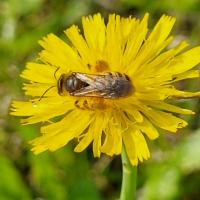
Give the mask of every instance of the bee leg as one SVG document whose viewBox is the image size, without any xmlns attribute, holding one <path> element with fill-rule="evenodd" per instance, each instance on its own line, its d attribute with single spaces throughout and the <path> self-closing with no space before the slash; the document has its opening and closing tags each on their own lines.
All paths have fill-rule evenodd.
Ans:
<svg viewBox="0 0 200 200">
<path fill-rule="evenodd" d="M 87 100 L 84 100 L 83 103 L 83 107 L 89 110 L 93 109 L 89 106 L 89 105 Z"/>
<path fill-rule="evenodd" d="M 75 106 L 80 109 L 83 109 L 79 104 L 80 101 L 78 100 L 77 99 L 74 103 Z"/>
<path fill-rule="evenodd" d="M 75 105 L 78 109 L 87 110 L 93 110 L 91 106 L 90 108 L 90 105 L 89 105 L 87 100 L 84 100 L 80 102 L 79 100 L 76 100 L 74 104 L 75 104 Z"/>
<path fill-rule="evenodd" d="M 91 64 L 88 63 L 87 65 L 88 69 L 91 69 L 92 65 L 91 67 Z"/>
</svg>

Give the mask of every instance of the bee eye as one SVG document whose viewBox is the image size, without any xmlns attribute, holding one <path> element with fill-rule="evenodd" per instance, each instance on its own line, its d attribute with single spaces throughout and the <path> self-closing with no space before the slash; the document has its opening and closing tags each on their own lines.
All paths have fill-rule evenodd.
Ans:
<svg viewBox="0 0 200 200">
<path fill-rule="evenodd" d="M 66 82 L 66 86 L 65 86 L 67 91 L 70 92 L 72 92 L 76 90 L 77 89 L 78 81 L 74 76 L 70 76 L 67 80 Z"/>
</svg>

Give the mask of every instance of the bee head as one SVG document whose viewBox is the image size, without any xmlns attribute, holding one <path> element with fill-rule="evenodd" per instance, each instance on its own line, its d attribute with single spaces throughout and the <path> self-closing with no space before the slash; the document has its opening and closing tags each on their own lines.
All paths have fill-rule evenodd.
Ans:
<svg viewBox="0 0 200 200">
<path fill-rule="evenodd" d="M 63 95 L 67 92 L 71 95 L 76 91 L 88 85 L 84 82 L 77 78 L 75 73 L 73 73 L 69 75 L 67 74 L 62 74 L 59 79 L 57 85 L 58 90 L 58 94 L 62 96 Z"/>
</svg>

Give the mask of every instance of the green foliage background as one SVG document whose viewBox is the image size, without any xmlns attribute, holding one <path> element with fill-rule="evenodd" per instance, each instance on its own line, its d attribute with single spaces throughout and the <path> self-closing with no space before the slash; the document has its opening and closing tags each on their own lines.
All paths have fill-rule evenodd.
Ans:
<svg viewBox="0 0 200 200">
<path fill-rule="evenodd" d="M 164 0 L 160 1 L 152 0 L 63 0 L 0 0 L 0 200 L 30 200 L 34 199 L 41 200 L 90 200 L 117 199 L 119 196 L 121 180 L 121 164 L 120 157 L 111 158 L 104 156 L 97 160 L 93 158 L 90 148 L 79 155 L 73 152 L 74 142 L 54 153 L 46 152 L 38 156 L 32 155 L 28 141 L 39 135 L 39 125 L 22 126 L 19 119 L 8 115 L 11 99 L 24 99 L 21 89 L 23 83 L 19 76 L 27 61 L 35 60 L 40 49 L 37 41 L 47 34 L 51 32 L 63 37 L 63 31 L 73 23 L 80 24 L 82 15 L 92 14 L 98 12 L 102 13 L 106 18 L 108 14 L 114 12 L 125 16 L 132 15 L 140 17 L 146 12 L 151 13 L 150 24 L 151 29 L 163 13 L 176 16 L 177 22 L 173 31 L 177 41 L 184 39 L 188 40 L 192 46 L 200 45 L 200 0 Z M 187 117 L 181 116 L 191 124 L 186 128 L 175 135 L 162 132 L 160 137 L 156 142 L 149 142 L 152 156 L 150 160 L 139 166 L 139 173 L 137 193 L 137 200 L 161 200 L 190 199 L 195 200 L 200 199 L 200 134 L 199 126 L 200 101 L 196 99 L 191 101 L 180 101 L 176 104 L 195 110 L 196 116 Z M 199 80 L 184 82 L 178 86 L 192 91 L 200 89 Z"/>
</svg>

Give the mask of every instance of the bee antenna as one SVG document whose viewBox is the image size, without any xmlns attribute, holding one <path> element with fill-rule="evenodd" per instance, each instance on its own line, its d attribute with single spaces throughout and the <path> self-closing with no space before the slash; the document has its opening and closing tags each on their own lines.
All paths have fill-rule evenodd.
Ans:
<svg viewBox="0 0 200 200">
<path fill-rule="evenodd" d="M 41 100 L 48 91 L 57 86 L 52 86 L 48 88 L 40 97 L 38 101 L 42 101 Z"/>
<path fill-rule="evenodd" d="M 56 74 L 60 68 L 59 66 L 55 71 L 54 73 L 54 77 L 57 81 L 58 80 L 56 76 Z"/>
</svg>

